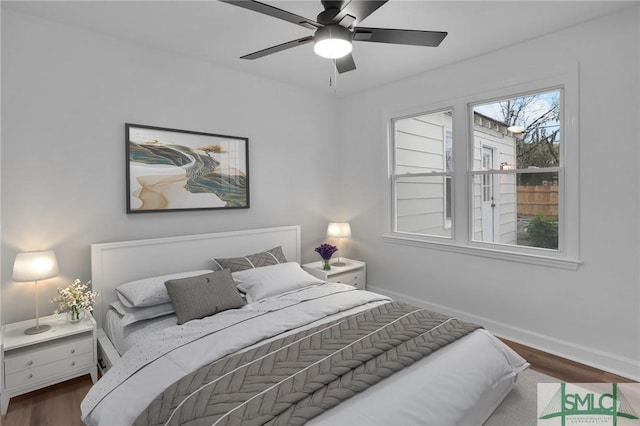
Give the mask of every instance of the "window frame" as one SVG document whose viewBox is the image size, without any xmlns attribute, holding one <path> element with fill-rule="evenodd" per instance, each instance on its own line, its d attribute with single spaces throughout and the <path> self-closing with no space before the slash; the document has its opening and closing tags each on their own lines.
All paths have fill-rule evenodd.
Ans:
<svg viewBox="0 0 640 426">
<path fill-rule="evenodd" d="M 523 78 L 506 85 L 497 84 L 494 89 L 468 95 L 444 102 L 415 108 L 399 113 L 387 113 L 385 117 L 388 153 L 388 193 L 386 199 L 390 204 L 386 210 L 386 228 L 382 237 L 385 242 L 435 249 L 483 257 L 572 270 L 576 270 L 581 265 L 579 246 L 580 215 L 579 208 L 580 189 L 579 180 L 579 141 L 578 124 L 579 96 L 578 64 L 574 64 L 549 77 L 536 79 Z M 559 233 L 558 250 L 547 249 L 487 242 L 473 240 L 472 191 L 473 168 L 473 107 L 477 105 L 561 88 L 561 167 L 544 169 L 547 171 L 558 171 L 559 187 Z M 415 234 L 396 231 L 395 183 L 394 179 L 395 165 L 394 120 L 425 114 L 435 113 L 450 109 L 453 113 L 453 171 L 452 175 L 453 219 L 450 238 Z M 498 174 L 516 174 L 511 170 L 493 170 Z"/>
</svg>

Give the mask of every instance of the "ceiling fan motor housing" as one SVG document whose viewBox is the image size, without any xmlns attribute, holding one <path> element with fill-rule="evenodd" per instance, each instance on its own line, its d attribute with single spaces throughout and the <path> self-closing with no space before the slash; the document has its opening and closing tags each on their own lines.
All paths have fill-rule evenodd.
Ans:
<svg viewBox="0 0 640 426">
<path fill-rule="evenodd" d="M 328 25 L 332 23 L 334 19 L 340 12 L 343 6 L 344 1 L 336 0 L 338 1 L 330 0 L 321 0 L 322 5 L 325 10 L 317 15 L 317 22 L 324 25 Z"/>
</svg>

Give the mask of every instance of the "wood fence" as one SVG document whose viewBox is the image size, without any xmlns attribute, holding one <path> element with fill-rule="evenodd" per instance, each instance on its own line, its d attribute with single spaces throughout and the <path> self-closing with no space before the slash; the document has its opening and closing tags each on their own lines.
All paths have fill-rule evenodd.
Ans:
<svg viewBox="0 0 640 426">
<path fill-rule="evenodd" d="M 517 186 L 517 211 L 518 217 L 542 215 L 558 216 L 558 185 L 545 185 L 543 186 Z"/>
</svg>

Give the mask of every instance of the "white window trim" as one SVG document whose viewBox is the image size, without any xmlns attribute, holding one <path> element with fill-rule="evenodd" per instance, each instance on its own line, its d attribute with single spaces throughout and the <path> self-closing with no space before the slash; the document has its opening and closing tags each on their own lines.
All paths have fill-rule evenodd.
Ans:
<svg viewBox="0 0 640 426">
<path fill-rule="evenodd" d="M 548 77 L 539 79 L 523 78 L 504 85 L 497 81 L 495 89 L 473 94 L 455 99 L 398 113 L 386 113 L 384 126 L 387 132 L 388 150 L 388 190 L 386 198 L 386 228 L 382 237 L 385 242 L 440 250 L 469 255 L 571 270 L 576 270 L 582 263 L 579 250 L 580 213 L 579 209 L 580 189 L 578 112 L 579 108 L 579 77 L 577 62 Z M 555 250 L 473 241 L 470 208 L 472 187 L 469 161 L 472 161 L 469 138 L 472 131 L 472 105 L 541 91 L 563 88 L 562 103 L 563 124 L 562 133 L 562 175 L 563 183 L 560 188 L 559 223 L 559 249 Z M 453 109 L 453 161 L 454 167 L 452 179 L 454 200 L 452 238 L 395 232 L 395 206 L 392 174 L 395 164 L 392 120 L 419 114 L 437 112 L 446 109 Z M 462 139 L 465 143 L 454 143 Z M 455 191 L 463 187 L 465 191 Z"/>
</svg>

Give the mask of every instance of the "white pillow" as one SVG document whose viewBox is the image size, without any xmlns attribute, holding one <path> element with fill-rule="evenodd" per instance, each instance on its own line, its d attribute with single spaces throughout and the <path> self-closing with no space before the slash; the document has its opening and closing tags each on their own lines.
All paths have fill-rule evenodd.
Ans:
<svg viewBox="0 0 640 426">
<path fill-rule="evenodd" d="M 236 272 L 232 274 L 238 288 L 242 291 L 246 293 L 247 301 L 251 303 L 265 298 L 271 296 L 316 284 L 324 283 L 325 282 L 309 274 L 302 269 L 298 263 L 294 262 L 289 262 Z"/>
<path fill-rule="evenodd" d="M 121 285 L 116 288 L 117 296 L 125 307 L 141 307 L 152 306 L 170 302 L 171 300 L 164 284 L 168 280 L 184 278 L 201 275 L 213 272 L 212 270 L 198 270 L 151 277 L 129 282 Z"/>
<path fill-rule="evenodd" d="M 123 327 L 134 323 L 140 321 L 151 319 L 170 314 L 176 312 L 172 302 L 147 307 L 137 308 L 131 308 L 124 306 L 120 301 L 112 302 L 110 306 L 116 310 L 122 317 L 121 320 Z"/>
</svg>

